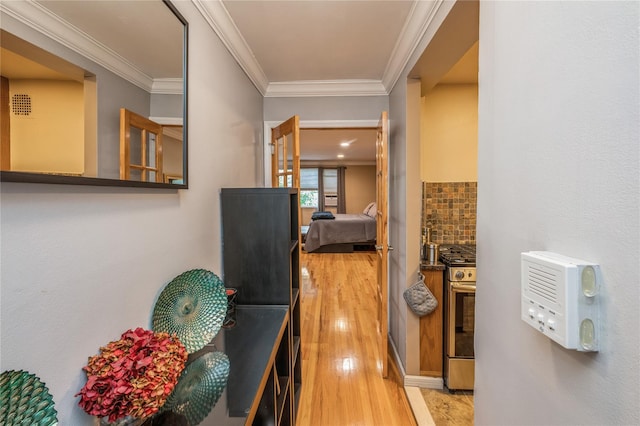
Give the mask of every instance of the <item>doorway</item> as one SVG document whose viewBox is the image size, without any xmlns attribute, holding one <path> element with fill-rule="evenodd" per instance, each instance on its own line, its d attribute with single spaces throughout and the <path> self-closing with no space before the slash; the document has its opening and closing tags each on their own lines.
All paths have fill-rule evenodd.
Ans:
<svg viewBox="0 0 640 426">
<path fill-rule="evenodd" d="M 419 161 L 411 161 L 411 175 L 418 178 L 412 186 L 412 194 L 420 199 L 419 217 L 407 229 L 407 241 L 412 236 L 417 240 L 423 227 L 430 224 L 434 232 L 433 242 L 443 244 L 475 241 L 475 206 L 477 182 L 477 135 L 478 13 L 478 2 L 456 2 L 434 36 L 409 74 L 411 79 L 407 86 L 407 102 L 413 102 L 415 109 L 411 123 L 407 125 L 407 133 L 414 132 L 416 146 L 412 152 L 418 154 Z M 442 377 L 436 374 L 411 377 L 411 384 L 423 388 L 439 388 L 443 386 Z M 422 364 L 429 356 L 428 349 L 422 346 L 418 349 L 420 359 L 411 359 L 407 354 L 408 366 L 417 372 L 430 371 Z M 407 318 L 407 322 L 414 321 L 408 326 L 407 341 L 421 337 L 423 322 Z M 411 244 L 412 258 L 419 259 L 419 244 Z M 473 212 L 467 210 L 472 202 L 474 206 Z M 473 218 L 473 224 L 461 222 Z M 421 405 L 426 402 L 419 397 Z"/>
<path fill-rule="evenodd" d="M 300 120 L 300 125 L 301 141 L 300 145 L 301 157 L 301 165 L 308 166 L 317 165 L 320 161 L 318 159 L 321 154 L 314 149 L 314 154 L 315 160 L 305 160 L 305 142 L 304 138 L 306 132 L 318 131 L 337 130 L 372 129 L 374 139 L 371 142 L 372 151 L 375 152 L 375 130 L 378 125 L 378 120 Z M 264 121 L 264 128 L 263 152 L 264 178 L 263 184 L 269 187 L 271 180 L 271 129 L 279 124 L 281 121 Z M 375 159 L 374 157 L 370 165 L 375 166 Z M 336 165 L 340 163 L 336 161 L 331 164 Z"/>
</svg>

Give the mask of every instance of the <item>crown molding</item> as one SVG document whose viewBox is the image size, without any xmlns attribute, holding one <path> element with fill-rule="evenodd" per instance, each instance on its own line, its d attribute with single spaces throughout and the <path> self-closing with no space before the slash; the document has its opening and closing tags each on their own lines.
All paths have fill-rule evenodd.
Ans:
<svg viewBox="0 0 640 426">
<path fill-rule="evenodd" d="M 184 80 L 181 78 L 165 78 L 161 79 L 154 79 L 152 84 L 151 91 L 152 94 L 165 94 L 182 95 L 184 87 Z"/>
<path fill-rule="evenodd" d="M 150 120 L 162 125 L 173 126 L 182 126 L 184 121 L 182 117 L 170 117 L 154 116 L 150 116 L 149 119 Z"/>
<path fill-rule="evenodd" d="M 221 0 L 191 0 L 194 5 L 221 40 L 228 50 L 263 96 L 266 94 L 269 83 L 261 67 L 255 58 L 253 53 L 224 6 Z"/>
<path fill-rule="evenodd" d="M 202 0 L 192 0 L 193 3 L 262 95 L 266 97 L 360 96 L 376 96 L 389 94 L 443 1 L 415 1 L 387 65 L 381 81 L 371 80 L 344 80 L 279 82 L 269 83 L 267 78 L 248 45 L 228 13 L 221 0 L 206 1 Z M 39 4 L 32 1 L 0 1 L 0 11 L 8 15 L 68 48 L 78 53 L 148 92 L 160 94 L 181 94 L 183 86 L 182 81 L 169 82 L 165 80 L 154 80 L 109 48 L 50 12 Z"/>
<path fill-rule="evenodd" d="M 10 16 L 33 29 L 112 72 L 135 85 L 151 93 L 154 82 L 153 79 L 141 71 L 130 62 L 106 46 L 57 16 L 36 2 L 30 1 L 2 1 L 0 5 L 0 11 Z"/>
<path fill-rule="evenodd" d="M 382 83 L 388 94 L 392 90 L 407 64 L 413 54 L 444 0 L 437 0 L 433 1 L 416 1 L 413 6 L 397 41 L 388 63 L 383 76 Z"/>
<path fill-rule="evenodd" d="M 341 80 L 317 81 L 269 82 L 253 53 L 230 16 L 221 0 L 191 0 L 222 41 L 256 87 L 264 97 L 305 97 L 328 96 L 371 96 L 388 95 L 400 76 L 443 0 L 427 1 L 416 1 L 413 6 L 397 41 L 384 73 L 381 81 L 373 80 Z"/>
<path fill-rule="evenodd" d="M 310 97 L 333 96 L 373 96 L 388 95 L 381 81 L 373 80 L 325 80 L 323 81 L 302 81 L 280 82 L 270 83 L 264 96 L 267 97 Z"/>
</svg>

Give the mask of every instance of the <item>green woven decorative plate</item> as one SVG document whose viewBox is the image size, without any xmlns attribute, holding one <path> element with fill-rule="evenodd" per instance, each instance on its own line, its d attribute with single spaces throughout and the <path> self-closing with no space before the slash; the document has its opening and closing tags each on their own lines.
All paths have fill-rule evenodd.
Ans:
<svg viewBox="0 0 640 426">
<path fill-rule="evenodd" d="M 228 358 L 223 352 L 209 352 L 198 358 L 188 365 L 182 373 L 175 388 L 167 400 L 162 410 L 169 411 L 185 416 L 191 426 L 199 424 L 210 412 L 222 394 L 226 386 L 230 369 L 230 363 Z"/>
<path fill-rule="evenodd" d="M 161 293 L 155 305 L 153 315 L 153 331 L 175 334 L 184 345 L 188 353 L 193 353 L 202 348 L 214 338 L 220 329 L 226 314 L 227 306 L 227 299 L 224 286 L 219 277 L 212 272 L 201 269 L 195 269 L 183 273 L 168 283 Z"/>
<path fill-rule="evenodd" d="M 18 371 L 11 370 L 3 372 L 0 376 L 0 425 L 7 426 L 27 425 L 34 426 L 48 426 L 57 424 L 57 415 L 52 397 L 49 393 L 48 388 L 34 375 L 22 370 Z"/>
</svg>

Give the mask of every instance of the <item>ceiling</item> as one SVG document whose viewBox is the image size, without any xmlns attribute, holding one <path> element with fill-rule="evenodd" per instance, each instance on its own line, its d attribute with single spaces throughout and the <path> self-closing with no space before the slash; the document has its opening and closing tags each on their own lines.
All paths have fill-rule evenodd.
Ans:
<svg viewBox="0 0 640 426">
<path fill-rule="evenodd" d="M 375 164 L 375 145 L 377 133 L 377 129 L 373 128 L 365 129 L 341 129 L 300 129 L 301 151 L 301 162 L 305 165 L 312 165 L 319 162 L 326 164 L 332 163 L 354 165 Z M 337 157 L 341 154 L 345 157 Z"/>
<path fill-rule="evenodd" d="M 123 1 L 103 0 L 80 1 L 76 0 L 36 0 L 38 5 L 69 24 L 81 34 L 85 34 L 112 50 L 152 79 L 182 77 L 182 26 L 170 10 L 154 1 L 127 0 Z M 162 49 L 150 49 L 149 46 L 162 46 Z"/>
<path fill-rule="evenodd" d="M 191 0 L 237 61 L 259 91 L 266 97 L 325 96 L 357 96 L 388 95 L 424 33 L 440 1 L 426 0 L 417 1 L 399 0 L 332 1 L 322 0 L 292 1 L 268 0 Z M 108 41 L 107 45 L 127 62 L 136 56 L 142 70 L 146 69 L 144 63 L 157 61 L 157 56 L 147 54 L 150 49 L 137 49 L 136 45 L 145 41 L 124 31 L 113 31 L 113 21 L 105 16 L 113 16 L 122 28 L 132 28 L 154 20 L 131 20 L 132 16 L 151 16 L 152 11 L 146 6 L 157 2 L 129 0 L 115 2 L 107 0 L 77 1 L 42 0 L 28 4 L 37 6 L 62 19 L 89 37 Z M 477 39 L 477 1 L 458 2 L 452 10 L 449 28 L 442 26 L 410 75 L 424 80 L 423 92 L 441 81 L 449 84 L 477 82 L 477 45 L 471 46 Z M 368 138 L 359 130 L 322 130 L 302 132 L 302 155 L 314 161 L 336 159 L 336 145 L 343 140 L 357 140 L 346 150 L 347 162 L 375 161 L 375 149 L 359 150 Z M 464 38 L 455 50 L 447 43 L 448 37 Z M 161 52 L 166 54 L 180 48 L 166 41 Z M 151 79 L 168 77 L 177 70 L 167 70 L 161 75 L 148 75 Z M 7 8 L 24 2 L 3 2 Z M 472 7 L 476 13 L 464 12 Z M 157 64 L 148 68 L 158 69 Z"/>
<path fill-rule="evenodd" d="M 410 1 L 406 0 L 329 1 L 323 0 L 293 1 L 266 0 L 192 0 L 209 22 L 264 97 L 388 95 L 399 77 L 442 2 L 431 0 Z M 459 20 L 456 30 L 463 39 L 467 33 L 474 33 L 477 41 L 477 18 L 478 0 L 463 1 L 465 9 L 476 8 L 476 13 L 472 17 L 476 22 Z M 447 60 L 447 70 L 435 66 L 441 78 L 454 63 Z M 464 54 L 445 47 L 452 54 L 457 54 L 456 60 Z M 472 77 L 458 75 L 466 81 L 476 78 L 471 70 Z M 466 43 L 465 51 L 473 44 Z"/>
<path fill-rule="evenodd" d="M 271 83 L 350 81 L 354 83 L 363 82 L 382 82 L 406 21 L 414 11 L 415 2 L 402 0 L 385 1 L 237 1 L 223 1 L 223 5 L 269 82 L 265 95 L 271 95 Z"/>
<path fill-rule="evenodd" d="M 231 0 L 219 2 L 200 2 L 213 15 L 219 6 L 226 13 L 214 15 L 219 28 L 217 32 L 264 96 L 388 95 L 395 84 L 425 29 L 424 23 L 430 19 L 432 10 L 440 2 L 430 1 L 319 1 L 244 1 Z M 451 11 L 455 21 L 439 35 L 442 40 L 453 29 L 460 40 L 463 51 L 446 48 L 446 39 L 439 43 L 442 47 L 427 52 L 421 59 L 424 66 L 417 65 L 413 76 L 421 78 L 423 73 L 428 83 L 460 84 L 477 83 L 477 39 L 478 2 L 469 0 Z M 309 130 L 301 129 L 301 159 L 308 163 L 320 161 L 342 164 L 375 164 L 376 129 L 325 129 Z M 347 148 L 340 148 L 341 141 L 355 141 Z M 431 65 L 442 56 L 439 68 Z M 338 159 L 337 154 L 344 154 L 344 158 Z M 219 16 L 229 17 L 224 22 Z"/>
</svg>

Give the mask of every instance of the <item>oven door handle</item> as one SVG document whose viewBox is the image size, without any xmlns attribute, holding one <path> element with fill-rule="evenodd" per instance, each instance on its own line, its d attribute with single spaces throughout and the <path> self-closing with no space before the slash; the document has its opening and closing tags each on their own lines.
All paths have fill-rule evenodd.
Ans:
<svg viewBox="0 0 640 426">
<path fill-rule="evenodd" d="M 451 289 L 455 292 L 475 292 L 476 290 L 476 286 L 474 285 L 464 284 L 451 282 L 450 285 L 451 285 Z"/>
</svg>

